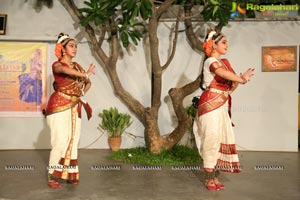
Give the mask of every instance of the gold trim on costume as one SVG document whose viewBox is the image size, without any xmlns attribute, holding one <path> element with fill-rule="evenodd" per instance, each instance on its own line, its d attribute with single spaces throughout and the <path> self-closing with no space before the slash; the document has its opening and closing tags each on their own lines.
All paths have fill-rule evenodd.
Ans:
<svg viewBox="0 0 300 200">
<path fill-rule="evenodd" d="M 72 131 L 71 136 L 68 147 L 65 154 L 64 161 L 63 165 L 66 166 L 70 166 L 71 158 L 71 152 L 73 147 L 73 143 L 75 135 L 76 119 L 77 110 L 74 106 L 73 108 L 71 108 L 72 127 Z M 67 179 L 68 175 L 68 169 L 64 168 L 62 172 L 62 179 Z"/>
<path fill-rule="evenodd" d="M 208 101 L 201 103 L 198 107 L 198 116 L 202 115 L 218 108 L 224 104 L 225 104 L 229 97 L 223 94 L 219 94 L 219 95 Z"/>
<path fill-rule="evenodd" d="M 74 102 L 77 102 L 79 99 L 79 97 L 75 96 L 71 96 L 63 93 L 61 92 L 57 92 L 59 95 L 65 98 Z"/>
<path fill-rule="evenodd" d="M 209 91 L 214 92 L 220 94 L 225 94 L 223 95 L 227 96 L 229 95 L 229 91 L 220 90 L 215 88 L 208 88 Z"/>
</svg>

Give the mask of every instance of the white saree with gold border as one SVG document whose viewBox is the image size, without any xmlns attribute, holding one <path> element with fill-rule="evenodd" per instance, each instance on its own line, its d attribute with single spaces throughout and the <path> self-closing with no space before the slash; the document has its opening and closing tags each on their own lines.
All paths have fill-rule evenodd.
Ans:
<svg viewBox="0 0 300 200">
<path fill-rule="evenodd" d="M 216 81 L 214 70 L 211 66 L 212 63 L 217 62 L 226 69 L 232 71 L 231 66 L 227 67 L 216 59 L 211 57 L 206 60 L 204 64 L 204 84 L 209 89 L 203 92 L 200 98 L 198 106 L 198 113 L 194 121 L 193 127 L 193 131 L 199 153 L 203 160 L 204 168 L 211 168 L 222 171 L 229 172 L 240 172 L 240 166 L 235 144 L 234 134 L 231 119 L 228 112 L 229 110 L 229 97 L 224 88 L 230 89 L 230 86 L 222 86 L 223 80 L 218 77 L 220 81 Z M 230 65 L 227 60 L 225 65 Z M 209 88 L 214 88 L 210 90 Z"/>
</svg>

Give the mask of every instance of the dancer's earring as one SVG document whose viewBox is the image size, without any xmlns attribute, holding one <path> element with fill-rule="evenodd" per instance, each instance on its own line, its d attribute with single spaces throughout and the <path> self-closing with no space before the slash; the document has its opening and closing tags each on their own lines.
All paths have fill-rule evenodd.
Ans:
<svg viewBox="0 0 300 200">
<path fill-rule="evenodd" d="M 214 42 L 212 46 L 214 52 L 215 50 L 216 52 L 216 44 Z"/>
</svg>

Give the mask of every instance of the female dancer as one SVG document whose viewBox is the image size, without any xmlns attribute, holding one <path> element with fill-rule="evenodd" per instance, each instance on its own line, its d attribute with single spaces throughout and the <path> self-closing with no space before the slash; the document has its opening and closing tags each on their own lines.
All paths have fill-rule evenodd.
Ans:
<svg viewBox="0 0 300 200">
<path fill-rule="evenodd" d="M 88 103 L 82 101 L 80 98 L 82 96 L 88 91 L 91 86 L 90 75 L 94 74 L 94 70 L 95 66 L 91 63 L 87 72 L 77 63 L 72 61 L 72 58 L 76 56 L 77 50 L 77 45 L 74 39 L 70 38 L 68 34 L 62 33 L 58 37 L 55 51 L 58 61 L 53 63 L 52 68 L 55 81 L 53 82 L 54 92 L 50 98 L 46 109 L 47 121 L 51 131 L 51 141 L 52 149 L 50 153 L 48 172 L 48 186 L 52 188 L 56 188 L 60 187 L 60 182 L 57 180 L 67 180 L 68 183 L 75 184 L 79 184 L 79 176 L 77 156 L 77 150 L 79 141 L 81 125 L 81 107 L 84 107 L 88 115 L 88 119 L 91 117 L 92 111 Z"/>
<path fill-rule="evenodd" d="M 203 46 L 207 57 L 204 63 L 202 73 L 201 88 L 205 87 L 203 92 L 201 95 L 198 103 L 197 114 L 193 127 L 197 145 L 200 154 L 203 160 L 205 175 L 205 185 L 208 190 L 215 190 L 224 189 L 225 187 L 218 179 L 220 171 L 240 173 L 240 169 L 238 157 L 236 150 L 232 124 L 230 117 L 230 109 L 231 99 L 230 94 L 237 88 L 238 84 L 244 84 L 248 82 L 253 74 L 254 70 L 250 68 L 244 73 L 237 76 L 231 66 L 227 59 L 221 59 L 220 56 L 226 53 L 228 46 L 226 38 L 223 34 L 212 31 L 208 34 Z"/>
</svg>

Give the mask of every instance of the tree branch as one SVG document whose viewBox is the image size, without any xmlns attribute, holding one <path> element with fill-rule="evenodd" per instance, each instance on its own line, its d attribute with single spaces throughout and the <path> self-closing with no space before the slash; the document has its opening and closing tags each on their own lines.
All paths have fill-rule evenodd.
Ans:
<svg viewBox="0 0 300 200">
<path fill-rule="evenodd" d="M 173 41 L 173 46 L 171 54 L 166 63 L 163 65 L 162 70 L 163 71 L 169 66 L 174 57 L 176 49 L 177 44 L 178 32 L 179 25 L 180 15 L 180 11 L 179 9 L 178 14 L 176 21 L 175 28 L 174 27 L 175 35 Z"/>
<path fill-rule="evenodd" d="M 127 91 L 124 89 L 121 83 L 116 70 L 116 63 L 113 63 L 111 59 L 110 62 L 108 64 L 107 71 L 109 75 L 111 81 L 113 85 L 114 91 L 114 92 L 118 98 L 119 97 L 122 102 L 127 106 L 129 110 L 133 112 L 142 124 L 145 125 L 145 107 Z"/>
<path fill-rule="evenodd" d="M 151 98 L 151 107 L 155 106 L 157 111 L 161 104 L 160 98 L 161 100 L 161 87 L 162 83 L 161 78 L 162 74 L 160 61 L 159 50 L 159 41 L 157 37 L 158 18 L 154 17 L 156 15 L 156 11 L 154 9 L 153 13 L 154 12 L 152 16 L 149 21 L 149 28 L 148 32 L 149 34 L 150 54 L 151 60 L 152 78 L 151 83 L 152 81 L 151 89 L 152 87 Z"/>
<path fill-rule="evenodd" d="M 215 30 L 218 34 L 219 33 L 222 31 L 223 25 L 219 22 L 217 26 L 216 25 Z"/>
<path fill-rule="evenodd" d="M 169 90 L 169 94 L 171 98 L 174 110 L 179 122 L 182 121 L 184 121 L 188 116 L 183 106 L 183 100 L 186 96 L 191 94 L 198 89 L 199 89 L 200 79 L 199 75 L 195 80 L 191 82 L 180 88 L 172 88 Z"/>
<path fill-rule="evenodd" d="M 157 10 L 157 18 L 161 18 L 160 17 L 164 12 L 166 12 L 167 8 L 168 10 L 169 8 L 175 1 L 176 0 L 165 0 L 159 7 Z"/>
<path fill-rule="evenodd" d="M 186 35 L 188 39 L 189 43 L 193 49 L 199 52 L 203 52 L 203 44 L 198 38 L 195 34 L 193 29 L 192 20 L 192 14 L 191 10 L 193 6 L 193 0 L 187 0 L 186 4 L 184 6 L 185 19 Z"/>
<path fill-rule="evenodd" d="M 110 58 L 112 62 L 113 63 L 117 63 L 117 61 L 119 54 L 119 46 L 118 33 L 118 29 L 116 23 L 115 25 L 115 20 L 113 16 L 112 16 L 109 21 L 110 30 L 111 34 L 111 47 Z"/>
<path fill-rule="evenodd" d="M 107 32 L 105 26 L 106 25 L 102 25 L 100 31 L 100 35 L 98 41 L 98 46 L 101 47 L 105 38 L 106 32 Z"/>
<path fill-rule="evenodd" d="M 178 142 L 182 137 L 188 129 L 188 128 L 192 126 L 192 120 L 190 116 L 187 113 L 183 105 L 183 100 L 186 96 L 191 94 L 196 90 L 199 88 L 200 78 L 201 77 L 197 77 L 193 82 L 191 82 L 180 88 L 173 88 L 169 90 L 169 96 L 171 97 L 173 108 L 178 120 L 178 124 L 174 130 L 166 137 L 164 137 L 164 144 L 166 148 L 170 148 L 174 145 L 178 143 Z"/>
</svg>

